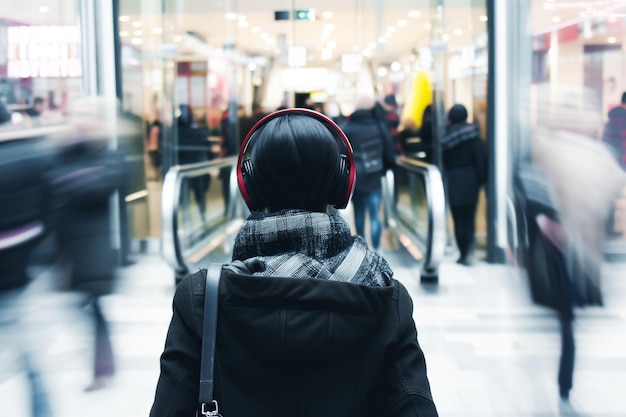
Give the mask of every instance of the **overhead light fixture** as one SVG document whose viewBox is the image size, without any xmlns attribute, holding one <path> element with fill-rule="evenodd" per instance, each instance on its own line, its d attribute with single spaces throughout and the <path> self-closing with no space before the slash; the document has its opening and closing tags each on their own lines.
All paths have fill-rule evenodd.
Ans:
<svg viewBox="0 0 626 417">
<path fill-rule="evenodd" d="M 381 43 L 385 43 L 387 40 L 388 39 L 383 36 L 382 36 L 378 38 L 378 42 Z"/>
<path fill-rule="evenodd" d="M 126 15 L 123 15 L 119 17 L 119 21 L 124 22 L 126 22 L 130 20 L 130 17 Z"/>
<path fill-rule="evenodd" d="M 463 30 L 459 28 L 458 28 L 453 31 L 453 33 L 458 36 L 459 36 L 463 34 Z"/>
<path fill-rule="evenodd" d="M 164 30 L 160 27 L 157 27 L 153 28 L 152 32 L 155 34 L 161 34 L 163 31 Z"/>
<path fill-rule="evenodd" d="M 134 36 L 142 36 L 142 30 L 136 30 L 133 32 Z"/>
<path fill-rule="evenodd" d="M 119 34 L 120 37 L 127 37 L 129 34 L 129 32 L 127 31 L 120 31 Z"/>
<path fill-rule="evenodd" d="M 251 31 L 254 33 L 259 33 L 261 32 L 261 28 L 257 26 L 255 26 L 251 28 Z"/>
<path fill-rule="evenodd" d="M 237 13 L 231 12 L 229 12 L 225 14 L 225 18 L 228 20 L 234 20 L 238 18 L 238 17 Z"/>
<path fill-rule="evenodd" d="M 387 68 L 380 66 L 377 70 L 377 75 L 382 78 L 387 76 L 388 72 Z"/>
<path fill-rule="evenodd" d="M 137 45 L 141 45 L 143 42 L 144 41 L 140 38 L 132 38 L 131 41 L 132 44 Z"/>
<path fill-rule="evenodd" d="M 321 56 L 322 60 L 328 60 L 332 59 L 332 50 L 326 48 L 322 50 Z"/>
<path fill-rule="evenodd" d="M 182 36 L 178 35 L 175 35 L 173 38 L 174 42 L 181 42 L 182 40 Z"/>
<path fill-rule="evenodd" d="M 480 17 L 479 15 L 479 20 L 482 22 L 486 22 L 488 21 L 488 17 L 485 15 L 481 15 Z"/>
<path fill-rule="evenodd" d="M 40 11 L 38 12 L 45 13 L 49 12 L 50 8 L 46 6 L 40 6 L 38 10 Z"/>
<path fill-rule="evenodd" d="M 243 28 L 248 27 L 249 25 L 249 23 L 245 20 L 240 20 L 238 23 L 238 27 Z"/>
<path fill-rule="evenodd" d="M 407 25 L 407 21 L 405 20 L 398 20 L 397 25 L 397 26 L 401 27 L 405 27 Z"/>
<path fill-rule="evenodd" d="M 322 15 L 324 19 L 331 19 L 334 15 L 332 11 L 324 11 Z"/>
<path fill-rule="evenodd" d="M 442 38 L 444 41 L 448 41 L 450 38 L 451 37 L 447 34 L 443 34 L 442 37 Z"/>
<path fill-rule="evenodd" d="M 132 24 L 133 27 L 138 28 L 142 26 L 142 22 L 140 21 L 134 21 Z"/>
<path fill-rule="evenodd" d="M 614 37 L 609 37 L 607 40 L 608 43 L 611 44 L 615 44 L 617 41 L 618 40 Z"/>
<path fill-rule="evenodd" d="M 554 23 L 558 23 L 561 22 L 561 18 L 558 16 L 554 16 L 552 19 L 552 20 Z"/>
<path fill-rule="evenodd" d="M 408 12 L 408 16 L 412 18 L 416 18 L 421 16 L 421 14 L 420 12 L 416 10 L 413 10 Z"/>
</svg>

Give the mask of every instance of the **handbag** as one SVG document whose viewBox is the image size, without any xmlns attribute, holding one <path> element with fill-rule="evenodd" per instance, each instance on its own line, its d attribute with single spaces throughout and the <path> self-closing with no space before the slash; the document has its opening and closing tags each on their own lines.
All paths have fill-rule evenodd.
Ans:
<svg viewBox="0 0 626 417">
<path fill-rule="evenodd" d="M 214 368 L 217 324 L 219 283 L 222 270 L 222 264 L 218 263 L 211 263 L 207 271 L 204 308 L 203 331 L 200 376 L 199 396 L 200 412 L 202 416 L 216 416 L 220 417 L 217 400 L 215 400 L 213 395 L 214 387 Z"/>
</svg>

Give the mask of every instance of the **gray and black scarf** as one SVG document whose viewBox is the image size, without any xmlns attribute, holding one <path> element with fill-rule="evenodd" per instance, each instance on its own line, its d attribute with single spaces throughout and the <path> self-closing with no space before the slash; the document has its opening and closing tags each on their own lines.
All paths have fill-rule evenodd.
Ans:
<svg viewBox="0 0 626 417">
<path fill-rule="evenodd" d="M 463 123 L 449 125 L 441 142 L 441 146 L 444 151 L 459 145 L 462 143 L 479 138 L 480 134 L 477 126 L 473 124 Z"/>
<path fill-rule="evenodd" d="M 237 235 L 234 246 L 233 261 L 240 260 L 249 268 L 253 275 L 324 279 L 357 283 L 372 286 L 385 286 L 389 284 L 393 272 L 384 258 L 369 248 L 361 237 L 351 235 L 349 226 L 340 216 L 297 210 L 286 210 L 270 214 L 254 213 L 247 219 Z"/>
</svg>

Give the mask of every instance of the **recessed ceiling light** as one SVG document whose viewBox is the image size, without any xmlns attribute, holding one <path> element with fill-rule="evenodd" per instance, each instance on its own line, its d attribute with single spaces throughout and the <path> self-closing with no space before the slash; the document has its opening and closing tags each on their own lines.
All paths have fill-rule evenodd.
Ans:
<svg viewBox="0 0 626 417">
<path fill-rule="evenodd" d="M 238 23 L 238 26 L 242 28 L 248 27 L 249 25 L 249 23 L 248 22 L 244 20 L 240 20 Z"/>
<path fill-rule="evenodd" d="M 416 18 L 421 16 L 421 13 L 419 11 L 413 10 L 411 11 L 409 11 L 408 16 L 412 18 Z"/>
<path fill-rule="evenodd" d="M 182 36 L 178 35 L 175 35 L 173 38 L 174 41 L 177 42 L 178 42 L 182 41 Z"/>
<path fill-rule="evenodd" d="M 332 49 L 336 48 L 337 45 L 335 41 L 329 41 L 326 46 L 328 49 Z"/>
<path fill-rule="evenodd" d="M 127 37 L 129 34 L 129 32 L 127 31 L 120 31 L 119 34 L 120 37 Z"/>
<path fill-rule="evenodd" d="M 552 19 L 553 22 L 555 23 L 559 23 L 561 20 L 562 19 L 558 16 L 554 16 Z"/>
<path fill-rule="evenodd" d="M 49 12 L 50 8 L 46 6 L 40 6 L 38 10 L 40 11 L 38 12 L 45 13 Z"/>
<path fill-rule="evenodd" d="M 132 24 L 133 27 L 137 28 L 142 26 L 142 22 L 140 21 L 134 21 Z"/>
<path fill-rule="evenodd" d="M 251 28 L 251 31 L 254 33 L 259 33 L 261 32 L 261 28 L 257 26 L 255 26 Z"/>
<path fill-rule="evenodd" d="M 608 43 L 611 44 L 615 44 L 617 41 L 618 40 L 614 37 L 609 37 L 607 40 Z"/>
<path fill-rule="evenodd" d="M 229 20 L 233 20 L 237 19 L 238 16 L 237 13 L 231 12 L 227 13 L 226 12 L 225 18 Z"/>
<path fill-rule="evenodd" d="M 126 22 L 130 20 L 130 17 L 125 15 L 123 15 L 119 17 L 119 21 Z"/>
<path fill-rule="evenodd" d="M 479 20 L 482 22 L 486 22 L 488 21 L 488 17 L 485 15 L 481 15 L 480 17 L 479 15 Z"/>
<path fill-rule="evenodd" d="M 400 20 L 397 22 L 397 26 L 402 27 L 406 26 L 407 24 L 406 20 Z"/>
<path fill-rule="evenodd" d="M 142 36 L 142 30 L 136 30 L 133 32 L 134 36 Z"/>
<path fill-rule="evenodd" d="M 444 41 L 448 41 L 450 38 L 450 36 L 448 34 L 444 34 L 443 36 L 442 34 L 442 38 Z"/>
<path fill-rule="evenodd" d="M 332 57 L 332 50 L 328 49 L 323 49 L 321 55 L 322 60 L 330 60 Z"/>
<path fill-rule="evenodd" d="M 323 27 L 324 31 L 328 31 L 329 32 L 334 30 L 335 29 L 335 25 L 333 24 L 325 24 Z"/>
<path fill-rule="evenodd" d="M 388 39 L 383 36 L 382 36 L 378 38 L 378 42 L 381 43 L 385 43 L 387 40 Z"/>
<path fill-rule="evenodd" d="M 391 27 L 387 28 L 387 32 L 393 33 L 394 32 L 397 30 L 395 26 L 389 26 Z"/>
<path fill-rule="evenodd" d="M 161 34 L 163 31 L 164 30 L 160 27 L 156 27 L 152 29 L 152 32 L 155 34 Z"/>
<path fill-rule="evenodd" d="M 269 37 L 269 34 L 265 32 L 264 32 L 260 34 L 261 39 L 265 39 Z"/>
<path fill-rule="evenodd" d="M 332 11 L 326 11 L 321 15 L 326 19 L 331 19 L 334 15 Z"/>
<path fill-rule="evenodd" d="M 140 38 L 132 38 L 131 43 L 135 45 L 139 45 L 143 43 L 143 40 Z"/>
<path fill-rule="evenodd" d="M 246 16 L 244 15 L 238 15 L 238 17 L 237 17 L 239 21 L 243 21 L 247 20 Z"/>
</svg>

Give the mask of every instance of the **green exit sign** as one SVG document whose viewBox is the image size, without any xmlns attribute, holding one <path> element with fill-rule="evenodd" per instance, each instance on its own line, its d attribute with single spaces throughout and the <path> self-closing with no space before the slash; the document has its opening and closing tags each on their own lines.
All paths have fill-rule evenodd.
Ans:
<svg viewBox="0 0 626 417">
<path fill-rule="evenodd" d="M 315 13 L 315 9 L 298 9 L 300 10 L 295 10 L 294 17 L 295 15 L 295 20 L 307 20 L 311 21 L 315 20 L 316 16 Z"/>
</svg>

